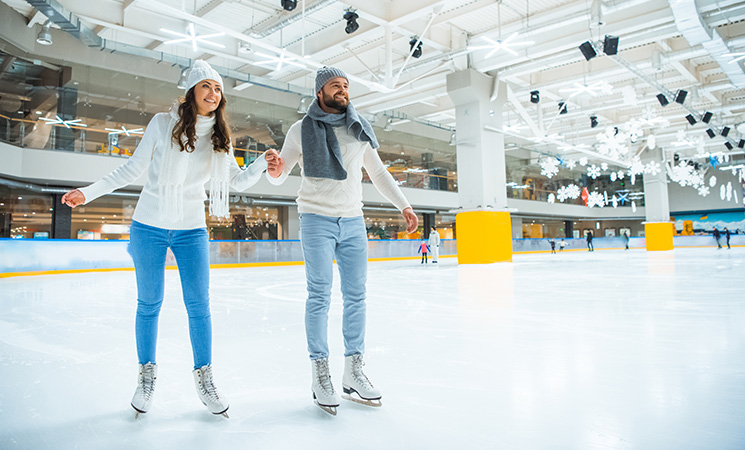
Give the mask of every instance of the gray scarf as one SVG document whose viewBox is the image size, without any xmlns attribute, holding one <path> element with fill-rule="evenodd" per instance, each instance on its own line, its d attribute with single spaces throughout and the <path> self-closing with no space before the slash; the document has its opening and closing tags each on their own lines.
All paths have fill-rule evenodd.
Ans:
<svg viewBox="0 0 745 450">
<path fill-rule="evenodd" d="M 345 126 L 360 141 L 368 141 L 375 150 L 379 145 L 371 125 L 368 120 L 358 114 L 350 102 L 345 113 L 337 114 L 325 113 L 315 100 L 311 105 L 302 123 L 301 138 L 303 161 L 303 169 L 306 176 L 336 180 L 345 180 L 348 174 L 343 167 L 342 157 L 338 141 L 332 127 Z"/>
</svg>

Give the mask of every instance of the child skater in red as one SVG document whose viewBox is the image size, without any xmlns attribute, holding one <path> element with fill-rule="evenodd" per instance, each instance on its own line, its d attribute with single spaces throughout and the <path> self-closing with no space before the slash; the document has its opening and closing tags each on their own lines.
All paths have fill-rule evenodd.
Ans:
<svg viewBox="0 0 745 450">
<path fill-rule="evenodd" d="M 425 240 L 422 240 L 422 242 L 419 247 L 418 252 L 422 254 L 422 257 L 421 264 L 423 264 L 427 263 L 427 255 L 430 249 Z"/>
</svg>

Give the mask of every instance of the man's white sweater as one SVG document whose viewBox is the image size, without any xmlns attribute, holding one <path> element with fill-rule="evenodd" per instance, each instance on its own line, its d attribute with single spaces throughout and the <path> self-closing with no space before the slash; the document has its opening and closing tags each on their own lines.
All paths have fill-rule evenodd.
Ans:
<svg viewBox="0 0 745 450">
<path fill-rule="evenodd" d="M 267 173 L 267 178 L 274 186 L 283 183 L 296 163 L 300 166 L 302 177 L 297 199 L 298 213 L 310 213 L 333 217 L 354 217 L 362 215 L 362 168 L 364 167 L 374 185 L 381 194 L 401 211 L 410 206 L 394 179 L 384 166 L 376 150 L 372 148 L 369 142 L 359 141 L 343 127 L 333 127 L 340 148 L 343 166 L 347 173 L 346 180 L 336 180 L 304 176 L 303 168 L 302 147 L 301 139 L 302 119 L 293 124 L 288 131 L 280 156 L 285 160 L 285 167 L 279 178 L 273 178 Z"/>
<path fill-rule="evenodd" d="M 86 204 L 117 189 L 127 186 L 139 178 L 148 169 L 147 178 L 133 215 L 133 220 L 154 227 L 178 230 L 201 228 L 206 226 L 205 204 L 206 199 L 205 186 L 210 177 L 213 147 L 211 140 L 212 129 L 200 135 L 198 132 L 194 151 L 189 157 L 186 179 L 183 188 L 183 215 L 181 219 L 161 216 L 159 205 L 160 200 L 158 181 L 166 149 L 162 148 L 165 141 L 164 136 L 171 134 L 169 113 L 160 113 L 153 117 L 133 155 L 121 166 L 95 183 L 80 189 L 85 196 Z M 254 185 L 260 178 L 267 165 L 263 155 L 244 170 L 238 166 L 230 148 L 230 184 L 233 189 L 242 191 Z"/>
</svg>

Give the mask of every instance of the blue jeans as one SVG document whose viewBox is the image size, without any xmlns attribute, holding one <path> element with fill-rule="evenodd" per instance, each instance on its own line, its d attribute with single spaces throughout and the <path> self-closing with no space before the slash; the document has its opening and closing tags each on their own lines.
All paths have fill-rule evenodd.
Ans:
<svg viewBox="0 0 745 450">
<path fill-rule="evenodd" d="M 306 304 L 305 321 L 307 343 L 311 359 L 328 358 L 329 353 L 327 334 L 330 299 L 333 276 L 333 260 L 336 259 L 340 277 L 343 302 L 343 320 L 342 327 L 346 356 L 363 353 L 366 321 L 366 288 L 368 243 L 363 216 L 347 218 L 331 217 L 305 213 L 300 215 L 300 235 L 305 264 L 308 296 Z"/>
<path fill-rule="evenodd" d="M 172 230 L 153 227 L 132 221 L 128 250 L 134 261 L 138 294 L 135 330 L 139 364 L 156 363 L 156 346 L 159 315 L 164 295 L 165 266 L 167 250 L 170 247 L 176 259 L 182 287 L 184 301 L 188 315 L 189 329 L 195 369 L 211 363 L 212 329 L 209 302 L 209 246 L 207 229 L 203 228 L 184 230 Z"/>
</svg>

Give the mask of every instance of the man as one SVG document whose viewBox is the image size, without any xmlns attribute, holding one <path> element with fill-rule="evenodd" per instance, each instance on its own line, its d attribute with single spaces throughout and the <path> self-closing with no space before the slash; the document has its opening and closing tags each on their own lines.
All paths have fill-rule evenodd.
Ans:
<svg viewBox="0 0 745 450">
<path fill-rule="evenodd" d="M 366 170 L 375 187 L 402 212 L 409 233 L 417 229 L 418 220 L 411 207 L 375 151 L 379 146 L 370 123 L 356 112 L 349 99 L 349 80 L 341 69 L 324 67 L 317 70 L 315 82 L 316 97 L 305 117 L 291 126 L 287 133 L 280 157 L 269 166 L 266 177 L 275 185 L 283 183 L 296 163 L 301 167 L 301 182 L 296 201 L 300 215 L 300 237 L 304 257 L 308 296 L 305 317 L 306 337 L 312 365 L 312 391 L 315 403 L 327 412 L 335 416 L 340 402 L 331 380 L 328 361 L 327 327 L 333 271 L 333 260 L 336 259 L 340 276 L 343 301 L 343 330 L 345 350 L 345 368 L 342 382 L 344 398 L 371 406 L 380 406 L 382 395 L 362 372 L 366 318 L 367 235 L 362 210 L 362 166 Z"/>
<path fill-rule="evenodd" d="M 719 250 L 720 249 L 722 248 L 720 241 L 720 237 L 721 235 L 719 230 L 715 227 L 714 226 L 713 232 L 713 236 L 715 239 Z"/>
<path fill-rule="evenodd" d="M 440 238 L 439 234 L 434 226 L 432 225 L 428 243 L 432 253 L 432 260 L 433 264 L 438 264 Z"/>
<path fill-rule="evenodd" d="M 731 249 L 730 244 L 731 234 L 727 227 L 725 227 L 724 230 L 724 232 L 726 240 L 727 248 L 730 249 Z"/>
<path fill-rule="evenodd" d="M 586 239 L 588 248 L 588 251 L 594 251 L 594 246 L 592 242 L 593 238 L 593 234 L 592 231 L 588 230 L 586 235 Z"/>
</svg>

